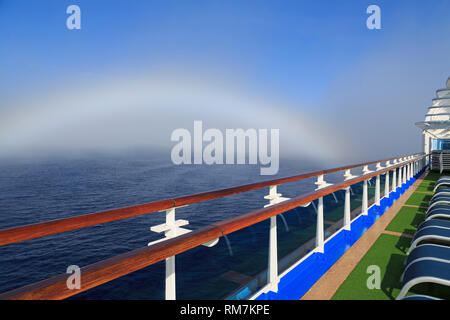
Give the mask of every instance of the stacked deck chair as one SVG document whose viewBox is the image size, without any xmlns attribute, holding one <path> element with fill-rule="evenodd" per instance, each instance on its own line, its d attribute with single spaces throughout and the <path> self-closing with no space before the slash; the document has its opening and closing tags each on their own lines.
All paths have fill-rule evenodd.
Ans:
<svg viewBox="0 0 450 320">
<path fill-rule="evenodd" d="M 430 220 L 434 218 L 445 219 L 450 220 L 450 187 L 441 187 L 435 191 L 430 201 L 429 206 L 426 213 L 426 220 Z"/>
<path fill-rule="evenodd" d="M 397 299 L 408 300 L 429 300 L 450 299 L 450 176 L 439 178 L 436 183 L 435 192 L 431 200 L 427 211 L 425 220 L 418 228 L 413 238 L 405 264 L 405 268 L 400 280 L 402 281 L 403 286 Z M 446 297 L 434 297 L 427 295 L 419 295 L 405 296 L 413 286 L 423 283 L 436 284 L 447 287 L 448 291 L 444 290 Z"/>
<path fill-rule="evenodd" d="M 445 186 L 450 187 L 450 176 L 442 176 L 436 181 L 435 186 L 433 192 L 436 192 L 438 188 Z"/>
</svg>

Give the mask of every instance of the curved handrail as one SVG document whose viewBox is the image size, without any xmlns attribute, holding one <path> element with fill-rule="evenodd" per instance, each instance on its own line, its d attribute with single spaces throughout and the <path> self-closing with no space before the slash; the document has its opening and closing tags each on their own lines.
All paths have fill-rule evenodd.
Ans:
<svg viewBox="0 0 450 320">
<path fill-rule="evenodd" d="M 166 210 L 172 208 L 215 199 L 262 188 L 305 179 L 335 172 L 392 160 L 397 159 L 402 157 L 394 157 L 391 158 L 324 170 L 287 177 L 270 180 L 244 185 L 174 198 L 156 201 L 148 203 L 82 215 L 16 227 L 4 230 L 0 230 L 0 246 L 60 233 L 79 229 L 95 225 L 138 216 L 157 211 Z M 414 156 L 419 153 L 402 156 L 403 157 Z"/>
<path fill-rule="evenodd" d="M 267 219 L 352 185 L 424 158 L 429 155 L 423 156 L 395 165 L 329 186 L 314 192 L 308 193 L 272 206 L 260 209 L 235 217 L 224 220 L 171 239 L 125 253 L 81 268 L 83 284 L 79 290 L 68 289 L 66 282 L 69 274 L 61 274 L 45 280 L 0 294 L 0 299 L 63 299 L 100 285 L 151 265 L 170 257 L 184 252 L 225 235 L 250 226 Z"/>
</svg>

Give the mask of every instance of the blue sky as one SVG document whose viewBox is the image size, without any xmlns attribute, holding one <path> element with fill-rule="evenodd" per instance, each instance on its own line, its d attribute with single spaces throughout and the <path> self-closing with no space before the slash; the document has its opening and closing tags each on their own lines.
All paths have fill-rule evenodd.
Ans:
<svg viewBox="0 0 450 320">
<path fill-rule="evenodd" d="M 423 90 L 413 100 L 424 104 L 415 106 L 413 116 L 422 121 L 428 99 L 432 98 L 433 90 L 442 85 L 449 72 L 448 54 L 437 55 L 432 52 L 444 52 L 450 47 L 442 42 L 448 38 L 450 2 L 445 0 L 424 1 L 405 0 L 389 1 L 205 1 L 108 1 L 102 0 L 88 1 L 64 0 L 44 1 L 0 0 L 0 97 L 9 102 L 0 106 L 2 114 L 7 114 L 17 99 L 45 92 L 50 93 L 66 86 L 67 91 L 76 84 L 101 81 L 101 79 L 120 78 L 122 74 L 143 74 L 168 69 L 191 74 L 202 73 L 211 77 L 245 85 L 245 89 L 256 94 L 262 92 L 281 101 L 286 101 L 294 108 L 317 115 L 324 109 L 331 114 L 344 112 L 332 99 L 352 98 L 352 86 L 361 83 L 360 68 L 377 69 L 380 61 L 391 71 L 399 65 L 398 75 L 401 79 L 409 75 L 409 67 L 400 64 L 406 56 L 422 51 L 410 67 L 420 70 L 427 86 L 413 86 Z M 82 30 L 68 30 L 66 26 L 66 7 L 72 4 L 80 5 L 82 15 Z M 372 3 L 381 7 L 382 30 L 367 30 L 366 25 L 366 9 Z M 375 85 L 386 85 L 390 79 L 380 79 Z M 404 125 L 414 128 L 411 117 Z M 327 118 L 328 122 L 337 122 L 332 118 Z M 349 91 L 342 97 L 342 90 Z M 408 91 L 406 85 L 402 89 Z"/>
<path fill-rule="evenodd" d="M 0 1 L 1 81 L 3 90 L 14 90 L 23 85 L 29 86 L 37 80 L 58 81 L 70 74 L 79 75 L 104 72 L 110 69 L 152 67 L 162 64 L 176 63 L 194 67 L 198 65 L 222 66 L 226 70 L 246 70 L 245 76 L 251 78 L 257 85 L 282 91 L 289 96 L 297 97 L 314 96 L 321 93 L 337 72 L 344 70 L 355 61 L 368 54 L 383 42 L 392 41 L 393 33 L 399 33 L 414 41 L 414 36 L 435 24 L 450 8 L 449 1 L 244 1 L 104 1 L 61 1 L 14 1 Z M 65 28 L 66 9 L 69 4 L 78 4 L 82 11 L 82 31 L 70 31 Z M 365 27 L 367 5 L 377 3 L 382 9 L 382 31 L 371 31 Z"/>
</svg>

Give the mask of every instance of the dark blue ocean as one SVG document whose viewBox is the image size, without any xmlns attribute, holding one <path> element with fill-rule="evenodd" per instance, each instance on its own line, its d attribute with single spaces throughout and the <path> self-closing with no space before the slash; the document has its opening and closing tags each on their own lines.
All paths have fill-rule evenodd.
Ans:
<svg viewBox="0 0 450 320">
<path fill-rule="evenodd" d="M 19 159 L 0 162 L 0 229 L 57 219 L 179 196 L 239 185 L 323 169 L 319 164 L 308 161 L 281 160 L 279 173 L 275 176 L 260 176 L 258 165 L 187 165 L 177 166 L 172 164 L 167 154 L 147 155 L 133 155 L 127 156 L 104 156 L 31 160 Z M 155 212 L 137 217 L 0 247 L 0 293 L 66 272 L 68 265 L 84 266 L 146 245 L 162 236 L 151 231 L 149 227 L 165 222 L 165 213 Z M 268 225 L 266 221 L 229 235 L 212 248 L 199 247 L 177 256 L 176 261 L 178 299 L 222 299 L 243 285 L 229 277 L 230 272 L 251 278 L 264 271 L 267 265 Z M 164 261 L 75 296 L 71 299 L 164 299 Z M 176 218 L 190 220 L 187 228 L 194 229 L 262 207 L 269 202 L 262 197 L 268 194 L 268 188 L 192 205 L 176 210 Z M 300 212 L 288 212 L 283 215 L 284 220 L 278 224 L 279 254 L 280 258 L 315 236 L 315 214 L 311 205 Z M 279 191 L 289 198 L 314 190 L 314 179 L 308 179 L 301 182 L 289 183 L 279 187 Z M 326 208 L 342 206 L 342 197 L 338 194 L 337 200 L 327 196 L 325 203 Z M 341 215 L 335 210 L 327 220 L 337 220 Z M 329 176 L 330 181 L 342 178 Z"/>
</svg>

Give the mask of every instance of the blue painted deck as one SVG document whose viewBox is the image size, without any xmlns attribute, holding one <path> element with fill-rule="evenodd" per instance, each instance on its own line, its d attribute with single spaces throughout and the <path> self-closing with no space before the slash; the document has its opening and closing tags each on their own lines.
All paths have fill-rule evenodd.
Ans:
<svg viewBox="0 0 450 320">
<path fill-rule="evenodd" d="M 359 215 L 351 224 L 351 230 L 341 230 L 333 237 L 325 242 L 324 249 L 324 253 L 314 253 L 307 258 L 280 279 L 277 293 L 273 292 L 263 293 L 254 300 L 299 300 L 331 267 L 374 223 L 416 180 L 425 170 L 425 168 L 416 175 L 394 191 L 389 194 L 389 197 L 381 199 L 380 206 L 373 206 L 369 208 L 368 215 Z"/>
</svg>

